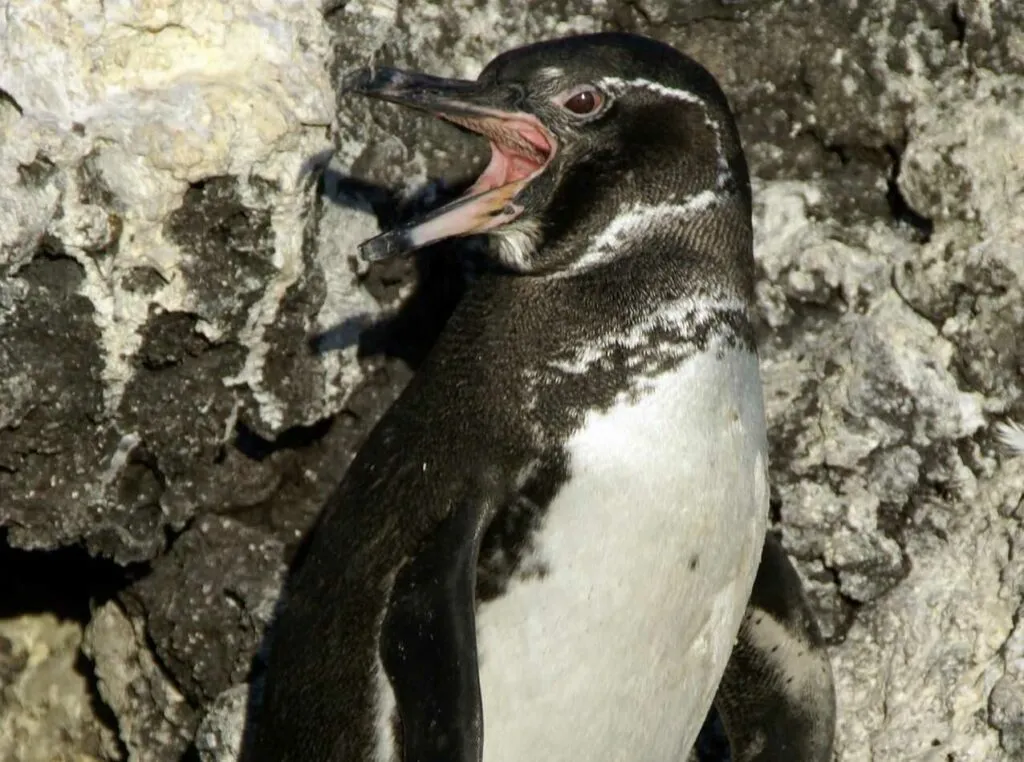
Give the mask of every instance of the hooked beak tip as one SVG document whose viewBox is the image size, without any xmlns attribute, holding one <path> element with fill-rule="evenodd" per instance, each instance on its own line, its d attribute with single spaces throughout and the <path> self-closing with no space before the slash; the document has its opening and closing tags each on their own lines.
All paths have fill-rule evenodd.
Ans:
<svg viewBox="0 0 1024 762">
<path fill-rule="evenodd" d="M 361 243 L 358 248 L 361 259 L 368 263 L 374 263 L 402 255 L 416 248 L 406 231 L 399 229 L 376 236 Z"/>
<path fill-rule="evenodd" d="M 401 83 L 401 73 L 396 70 L 384 67 L 364 67 L 350 72 L 343 78 L 340 89 L 343 94 L 379 95 L 395 87 Z"/>
</svg>

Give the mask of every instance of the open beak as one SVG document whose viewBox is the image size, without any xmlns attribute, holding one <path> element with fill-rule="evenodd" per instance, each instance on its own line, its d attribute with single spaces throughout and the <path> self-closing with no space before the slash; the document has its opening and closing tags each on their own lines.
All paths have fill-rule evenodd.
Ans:
<svg viewBox="0 0 1024 762">
<path fill-rule="evenodd" d="M 517 219 L 525 210 L 516 200 L 519 193 L 549 165 L 557 148 L 555 137 L 535 116 L 509 107 L 515 95 L 502 87 L 485 86 L 473 81 L 440 78 L 388 68 L 361 69 L 347 78 L 344 90 L 426 111 L 489 138 L 491 148 L 491 162 L 469 190 L 458 199 L 426 215 L 362 243 L 359 251 L 365 260 L 374 261 L 405 254 L 443 239 L 485 233 Z"/>
</svg>

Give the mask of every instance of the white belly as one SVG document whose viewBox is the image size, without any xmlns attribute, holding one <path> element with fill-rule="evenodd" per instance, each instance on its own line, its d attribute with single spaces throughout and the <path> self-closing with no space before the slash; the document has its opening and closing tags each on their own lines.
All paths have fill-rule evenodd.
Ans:
<svg viewBox="0 0 1024 762">
<path fill-rule="evenodd" d="M 536 541 L 547 574 L 513 582 L 503 596 L 480 607 L 477 621 L 484 720 L 484 762 L 606 762 L 682 762 L 693 743 L 727 662 L 756 573 L 768 512 L 767 460 L 762 393 L 756 357 L 745 351 L 728 349 L 718 358 L 713 351 L 695 356 L 652 382 L 651 391 L 636 402 L 623 402 L 607 412 L 591 414 L 569 444 L 570 479 L 553 500 Z"/>
</svg>

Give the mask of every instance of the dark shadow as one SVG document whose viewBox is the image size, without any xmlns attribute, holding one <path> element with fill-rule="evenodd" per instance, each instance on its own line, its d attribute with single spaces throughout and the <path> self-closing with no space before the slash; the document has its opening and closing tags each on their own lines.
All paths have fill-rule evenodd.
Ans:
<svg viewBox="0 0 1024 762">
<path fill-rule="evenodd" d="M 10 546 L 7 529 L 0 529 L 0 578 L 3 582 L 0 597 L 0 620 L 28 614 L 51 613 L 59 619 L 88 623 L 93 608 L 111 599 L 119 592 L 148 571 L 148 564 L 135 564 L 123 566 L 109 560 L 92 556 L 83 546 L 71 546 L 50 550 L 26 550 Z"/>
<path fill-rule="evenodd" d="M 705 719 L 694 747 L 694 753 L 697 762 L 731 762 L 731 752 L 727 735 L 720 716 L 713 705 Z"/>
<path fill-rule="evenodd" d="M 400 359 L 414 369 L 420 365 L 440 333 L 463 292 L 464 274 L 463 254 L 474 247 L 472 240 L 440 242 L 411 255 L 371 264 L 365 273 L 359 276 L 359 284 L 382 304 L 389 305 L 397 301 L 399 289 L 411 283 L 413 291 L 399 303 L 396 311 L 382 319 L 372 315 L 354 315 L 309 339 L 310 350 L 318 354 L 358 346 L 359 358 L 380 356 Z M 344 175 L 325 165 L 325 157 L 321 155 L 307 162 L 308 171 L 317 173 L 316 180 L 320 202 L 374 213 L 383 232 L 454 199 L 465 187 L 444 188 L 437 183 L 430 183 L 410 198 L 404 199 L 382 187 Z"/>
<path fill-rule="evenodd" d="M 904 225 L 913 232 L 913 236 L 916 241 L 923 244 L 930 240 L 934 230 L 934 221 L 912 208 L 900 190 L 898 182 L 903 155 L 903 151 L 889 145 L 887 149 L 891 162 L 892 168 L 887 181 L 886 200 L 890 208 L 892 217 L 896 222 Z"/>
<path fill-rule="evenodd" d="M 125 742 L 120 735 L 120 723 L 116 713 L 105 701 L 99 693 L 98 683 L 99 679 L 95 670 L 95 664 L 79 650 L 74 665 L 74 670 L 86 680 L 89 687 L 88 698 L 89 706 L 94 716 L 107 728 L 112 732 L 113 739 L 121 755 L 120 759 L 128 759 L 129 751 Z"/>
<path fill-rule="evenodd" d="M 258 462 L 281 450 L 296 449 L 308 446 L 324 437 L 333 425 L 333 417 L 327 417 L 307 426 L 298 425 L 285 430 L 272 440 L 266 439 L 241 421 L 236 423 L 235 430 L 234 447 L 247 457 Z"/>
</svg>

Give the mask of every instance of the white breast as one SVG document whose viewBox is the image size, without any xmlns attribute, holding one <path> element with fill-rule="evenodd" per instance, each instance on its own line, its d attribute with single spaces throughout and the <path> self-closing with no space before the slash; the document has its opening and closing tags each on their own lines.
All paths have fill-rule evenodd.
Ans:
<svg viewBox="0 0 1024 762">
<path fill-rule="evenodd" d="M 756 571 L 768 512 L 763 400 L 756 357 L 743 350 L 713 346 L 653 380 L 642 399 L 590 414 L 568 445 L 570 478 L 551 503 L 536 544 L 548 573 L 512 583 L 505 595 L 482 606 L 477 617 L 484 716 L 484 762 L 577 762 L 681 762 L 692 745 L 729 657 Z"/>
</svg>

